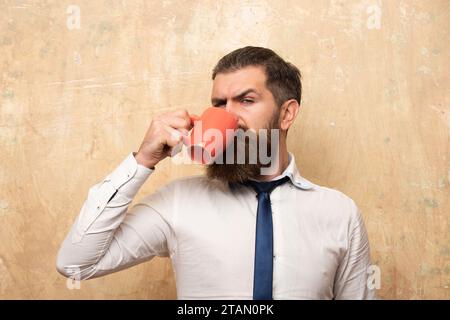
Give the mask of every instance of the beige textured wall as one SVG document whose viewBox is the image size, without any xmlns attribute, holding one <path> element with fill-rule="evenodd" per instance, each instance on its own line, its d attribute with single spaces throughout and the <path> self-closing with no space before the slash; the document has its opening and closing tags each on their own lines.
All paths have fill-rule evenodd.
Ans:
<svg viewBox="0 0 450 320">
<path fill-rule="evenodd" d="M 301 173 L 316 183 L 339 189 L 353 198 L 362 209 L 371 242 L 373 261 L 380 266 L 382 284 L 379 294 L 382 298 L 411 299 L 450 298 L 449 196 L 450 192 L 450 105 L 449 84 L 450 4 L 449 0 L 277 1 L 112 1 L 108 0 L 38 1 L 0 0 L 0 298 L 80 299 L 119 298 L 157 299 L 177 298 L 170 260 L 158 259 L 104 278 L 83 282 L 79 290 L 68 290 L 66 280 L 55 271 L 55 257 L 59 246 L 80 209 L 90 187 L 108 174 L 130 151 L 136 151 L 153 115 L 164 110 L 181 107 L 197 113 L 208 105 L 211 91 L 210 71 L 217 60 L 227 52 L 245 45 L 258 45 L 270 47 L 298 66 L 303 73 L 304 101 L 294 129 L 290 131 L 290 149 L 296 156 Z M 170 180 L 202 171 L 199 167 L 176 166 L 166 160 L 138 194 L 138 199 Z M 80 29 L 76 23 L 76 12 L 69 5 L 80 7 Z"/>
</svg>

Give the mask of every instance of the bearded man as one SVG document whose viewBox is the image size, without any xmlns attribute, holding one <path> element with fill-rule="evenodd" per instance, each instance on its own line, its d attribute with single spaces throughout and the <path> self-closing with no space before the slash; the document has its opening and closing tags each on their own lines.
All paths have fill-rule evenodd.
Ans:
<svg viewBox="0 0 450 320">
<path fill-rule="evenodd" d="M 63 276 L 84 280 L 103 276 L 149 260 L 156 256 L 171 258 L 175 274 L 178 299 L 375 299 L 374 289 L 367 285 L 370 266 L 370 252 L 368 238 L 360 210 L 352 199 L 339 191 L 315 184 L 300 175 L 294 156 L 287 148 L 287 134 L 299 112 L 302 91 L 300 70 L 268 48 L 247 46 L 231 52 L 219 60 L 212 73 L 213 84 L 211 102 L 214 107 L 222 108 L 236 117 L 239 130 L 256 133 L 263 128 L 267 134 L 258 136 L 256 145 L 248 140 L 232 145 L 241 147 L 226 148 L 224 154 L 234 152 L 233 160 L 244 153 L 252 153 L 264 146 L 270 151 L 270 163 L 263 163 L 259 157 L 254 163 L 231 162 L 213 162 L 207 165 L 206 174 L 175 180 L 161 187 L 129 209 L 129 205 L 142 185 L 156 169 L 157 164 L 169 156 L 193 125 L 189 112 L 183 109 L 154 116 L 138 152 L 130 153 L 114 171 L 91 188 L 79 215 L 61 246 L 57 260 L 57 269 Z M 268 166 L 275 168 L 268 174 L 262 171 Z"/>
</svg>

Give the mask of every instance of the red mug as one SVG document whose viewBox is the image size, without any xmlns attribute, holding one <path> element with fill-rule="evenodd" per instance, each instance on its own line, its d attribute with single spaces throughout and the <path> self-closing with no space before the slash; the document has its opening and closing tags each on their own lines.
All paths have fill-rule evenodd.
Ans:
<svg viewBox="0 0 450 320">
<path fill-rule="evenodd" d="M 193 115 L 190 116 L 191 120 L 193 123 L 193 127 L 188 137 L 187 136 L 185 142 L 188 154 L 193 161 L 204 164 L 212 163 L 216 157 L 222 154 L 232 140 L 235 131 L 238 127 L 238 121 L 237 117 L 222 108 L 214 107 L 209 107 L 204 111 L 200 117 Z"/>
</svg>

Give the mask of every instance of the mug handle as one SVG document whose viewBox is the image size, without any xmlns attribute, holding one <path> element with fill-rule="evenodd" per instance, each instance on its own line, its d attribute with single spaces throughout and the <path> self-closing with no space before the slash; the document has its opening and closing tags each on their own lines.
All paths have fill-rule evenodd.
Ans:
<svg viewBox="0 0 450 320">
<path fill-rule="evenodd" d="M 189 117 L 191 121 L 191 125 L 193 126 L 195 121 L 197 121 L 201 119 L 201 117 L 194 114 L 190 114 Z M 186 135 L 185 138 L 184 136 L 181 142 L 185 145 L 188 146 L 189 144 L 189 139 Z M 190 132 L 192 130 L 191 128 Z"/>
<path fill-rule="evenodd" d="M 201 119 L 200 118 L 200 117 L 194 114 L 190 114 L 192 115 L 189 115 L 190 121 L 191 119 L 191 121 L 192 126 L 194 122 Z"/>
<path fill-rule="evenodd" d="M 183 144 L 187 146 L 189 143 L 189 142 L 188 138 L 183 136 L 183 138 L 176 146 L 172 148 L 171 155 L 171 157 L 173 157 L 181 151 L 182 149 Z M 200 117 L 194 114 L 190 114 L 189 117 L 191 121 L 192 126 L 193 125 L 195 121 L 200 120 Z"/>
</svg>

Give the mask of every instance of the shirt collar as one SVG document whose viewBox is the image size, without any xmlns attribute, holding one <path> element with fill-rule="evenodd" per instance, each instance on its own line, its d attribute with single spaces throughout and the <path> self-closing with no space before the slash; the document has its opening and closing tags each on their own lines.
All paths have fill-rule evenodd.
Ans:
<svg viewBox="0 0 450 320">
<path fill-rule="evenodd" d="M 314 187 L 313 183 L 302 177 L 296 165 L 295 159 L 294 155 L 290 152 L 288 152 L 288 159 L 289 163 L 285 170 L 284 170 L 282 174 L 275 178 L 273 179 L 279 179 L 285 177 L 283 176 L 288 176 L 295 187 L 306 190 L 313 189 Z"/>
<path fill-rule="evenodd" d="M 277 180 L 287 176 L 290 178 L 291 182 L 295 187 L 306 190 L 312 189 L 314 188 L 314 184 L 301 176 L 296 165 L 295 158 L 293 154 L 289 152 L 288 153 L 288 161 L 289 161 L 288 165 L 281 175 L 277 176 L 270 180 Z M 249 180 L 253 180 L 255 179 L 251 179 Z"/>
</svg>

